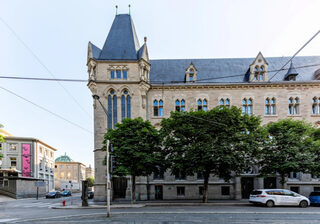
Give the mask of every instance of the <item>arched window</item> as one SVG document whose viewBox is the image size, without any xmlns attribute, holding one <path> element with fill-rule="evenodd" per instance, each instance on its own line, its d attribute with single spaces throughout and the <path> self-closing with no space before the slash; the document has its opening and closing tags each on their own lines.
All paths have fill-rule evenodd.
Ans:
<svg viewBox="0 0 320 224">
<path fill-rule="evenodd" d="M 250 97 L 249 99 L 244 98 L 242 101 L 242 113 L 251 115 L 252 113 L 253 115 L 253 101 Z"/>
<path fill-rule="evenodd" d="M 154 100 L 153 107 L 153 114 L 154 116 L 158 116 L 162 117 L 163 115 L 163 101 L 161 100 L 157 101 L 159 100 Z"/>
<path fill-rule="evenodd" d="M 275 115 L 276 113 L 276 102 L 275 98 L 269 99 L 271 98 L 266 98 L 265 103 L 265 115 Z"/>
<path fill-rule="evenodd" d="M 121 97 L 121 119 L 128 118 L 132 117 L 131 116 L 131 97 L 128 92 L 127 90 L 124 90 Z"/>
<path fill-rule="evenodd" d="M 229 108 L 230 106 L 230 99 L 228 98 L 225 99 L 221 98 L 219 102 L 220 107 L 221 106 L 224 106 Z"/>
<path fill-rule="evenodd" d="M 260 67 L 259 80 L 262 81 L 263 81 L 263 74 L 264 70 L 263 66 Z"/>
<path fill-rule="evenodd" d="M 197 104 L 198 108 L 198 112 L 200 110 L 207 111 L 208 107 L 207 109 L 208 106 L 208 103 L 206 99 L 203 100 L 199 99 L 198 98 Z"/>
<path fill-rule="evenodd" d="M 117 97 L 114 90 L 110 90 L 109 94 L 108 95 L 108 109 L 107 124 L 107 128 L 110 129 L 114 128 L 116 123 L 117 123 Z"/>
<path fill-rule="evenodd" d="M 312 114 L 320 114 L 320 98 L 316 97 L 315 96 L 312 100 Z"/>
<path fill-rule="evenodd" d="M 176 108 L 176 111 L 181 112 L 185 111 L 185 100 L 181 100 L 180 102 L 180 100 L 176 100 L 175 104 Z"/>
<path fill-rule="evenodd" d="M 295 98 L 291 97 L 288 100 L 289 105 L 288 106 L 288 111 L 289 115 L 295 115 L 299 114 L 300 111 L 299 110 L 300 101 L 298 97 Z"/>
</svg>

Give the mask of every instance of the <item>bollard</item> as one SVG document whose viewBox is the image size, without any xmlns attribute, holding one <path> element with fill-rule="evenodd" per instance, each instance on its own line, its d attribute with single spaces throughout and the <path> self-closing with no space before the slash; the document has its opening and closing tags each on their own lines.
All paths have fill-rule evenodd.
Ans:
<svg viewBox="0 0 320 224">
<path fill-rule="evenodd" d="M 64 199 L 62 202 L 63 207 L 64 205 L 65 207 L 65 203 L 66 203 Z"/>
</svg>

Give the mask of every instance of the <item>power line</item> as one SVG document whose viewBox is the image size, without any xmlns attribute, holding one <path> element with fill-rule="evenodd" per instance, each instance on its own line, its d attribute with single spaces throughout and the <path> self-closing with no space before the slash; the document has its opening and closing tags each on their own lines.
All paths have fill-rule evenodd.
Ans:
<svg viewBox="0 0 320 224">
<path fill-rule="evenodd" d="M 50 110 L 31 101 L 5 88 L 0 86 L 0 88 L 13 95 L 14 95 L 19 98 L 39 108 L 59 118 L 79 128 L 91 134 L 92 134 L 92 132 L 85 128 L 69 120 L 58 114 L 51 111 Z"/>
<path fill-rule="evenodd" d="M 293 58 L 306 46 L 320 33 L 320 30 L 314 34 L 299 50 L 283 65 L 280 70 L 284 68 L 290 61 L 292 61 Z M 274 76 L 278 74 L 278 72 L 277 72 L 269 79 L 269 83 L 270 81 Z"/>
<path fill-rule="evenodd" d="M 72 82 L 88 82 L 88 80 L 74 79 L 60 79 L 44 78 L 30 77 L 26 77 L 10 76 L 0 76 L 1 79 L 10 79 L 27 80 L 44 81 L 55 81 Z"/>
<path fill-rule="evenodd" d="M 31 77 L 11 76 L 0 76 L 0 79 L 10 79 L 23 80 L 42 81 L 51 81 L 70 82 L 88 82 L 88 80 L 80 79 L 66 79 L 46 78 Z M 234 77 L 243 76 L 247 74 L 248 73 L 240 73 L 242 74 L 237 74 L 226 76 L 215 77 L 203 79 L 197 79 L 197 82 L 212 80 L 219 79 Z M 170 81 L 166 82 L 160 81 L 159 82 L 155 81 L 157 82 L 152 82 L 152 84 L 157 83 L 155 84 L 160 84 L 164 85 L 165 84 L 181 83 L 185 83 L 185 81 Z M 306 65 L 295 67 L 295 69 L 298 69 L 310 67 L 320 66 L 320 64 L 309 64 L 311 65 Z M 276 72 L 281 71 L 289 70 L 289 68 L 284 68 L 280 69 L 274 70 L 269 70 L 268 73 Z M 216 83 L 227 83 L 225 82 L 213 82 Z M 206 82 L 209 83 L 211 82 Z"/>
<path fill-rule="evenodd" d="M 52 72 L 49 69 L 40 59 L 33 51 L 20 37 L 11 26 L 7 23 L 0 17 L 0 19 L 5 26 L 10 30 L 17 39 L 31 54 L 46 71 L 55 79 L 57 79 L 56 78 Z M 81 109 L 82 110 L 90 117 L 90 115 L 81 105 L 71 93 L 57 80 L 57 82 L 64 90 L 73 100 Z"/>
</svg>

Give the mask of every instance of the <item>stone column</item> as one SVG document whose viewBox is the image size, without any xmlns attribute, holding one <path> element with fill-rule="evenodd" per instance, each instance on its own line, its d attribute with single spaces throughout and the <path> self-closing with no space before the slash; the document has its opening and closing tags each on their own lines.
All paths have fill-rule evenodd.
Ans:
<svg viewBox="0 0 320 224">
<path fill-rule="evenodd" d="M 234 199 L 239 200 L 242 198 L 241 191 L 241 177 L 238 176 L 234 178 L 234 186 L 235 190 L 234 191 Z"/>
<path fill-rule="evenodd" d="M 258 177 L 257 180 L 257 187 L 255 188 L 259 189 L 263 189 L 264 187 L 264 178 L 260 177 Z"/>
<path fill-rule="evenodd" d="M 125 199 L 128 200 L 132 201 L 131 200 L 131 177 L 127 177 L 127 186 Z"/>
</svg>

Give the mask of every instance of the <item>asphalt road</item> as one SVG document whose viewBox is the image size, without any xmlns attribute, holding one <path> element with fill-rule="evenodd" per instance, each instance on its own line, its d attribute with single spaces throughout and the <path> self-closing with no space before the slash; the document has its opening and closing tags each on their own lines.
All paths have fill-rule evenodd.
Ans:
<svg viewBox="0 0 320 224">
<path fill-rule="evenodd" d="M 290 224 L 301 223 L 320 223 L 320 207 L 310 207 L 305 209 L 296 207 L 273 207 L 275 208 L 258 207 L 251 205 L 234 205 L 212 206 L 150 206 L 139 208 L 127 208 L 111 209 L 111 218 L 107 218 L 105 209 L 52 209 L 51 207 L 55 206 L 61 203 L 64 198 L 57 199 L 42 199 L 38 200 L 32 199 L 9 201 L 0 203 L 0 223 L 112 223 L 116 224 L 123 223 L 149 223 L 153 224 L 190 223 L 275 223 L 286 223 Z M 80 196 L 73 196 L 72 200 L 74 204 L 80 204 Z M 66 204 L 71 203 L 69 197 Z"/>
</svg>

